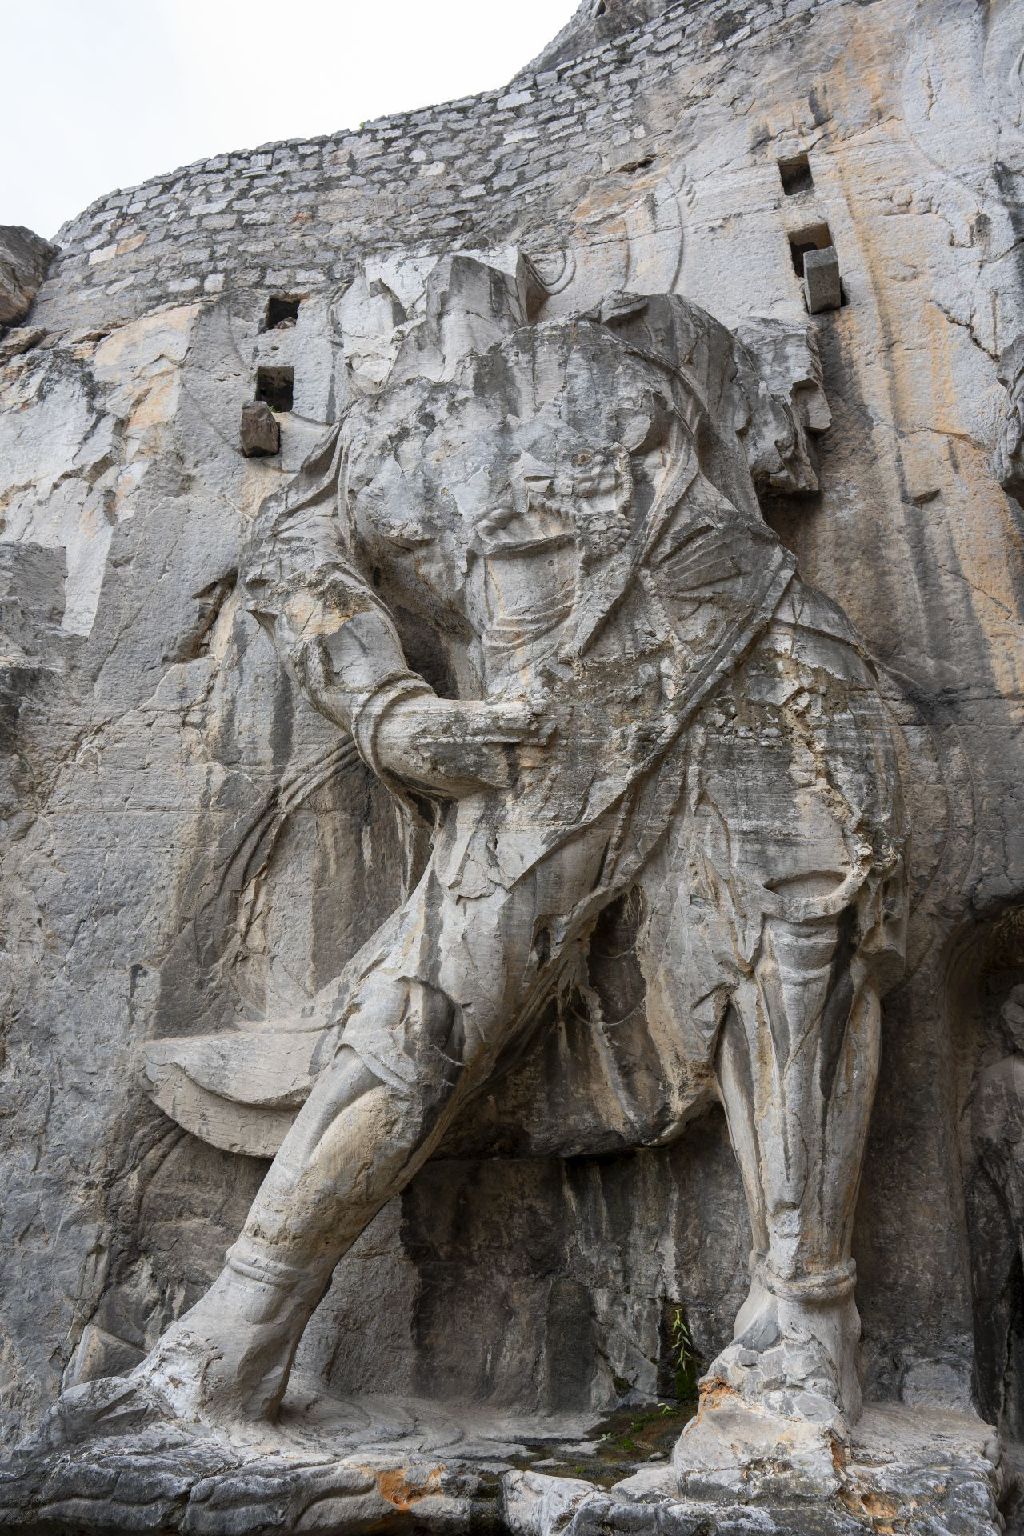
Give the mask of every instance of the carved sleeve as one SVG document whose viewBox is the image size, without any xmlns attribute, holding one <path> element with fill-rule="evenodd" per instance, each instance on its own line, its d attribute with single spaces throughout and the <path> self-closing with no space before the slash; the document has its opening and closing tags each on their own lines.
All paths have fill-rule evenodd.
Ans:
<svg viewBox="0 0 1024 1536">
<path fill-rule="evenodd" d="M 270 634 L 288 671 L 320 712 L 352 734 L 363 759 L 380 774 L 375 746 L 376 729 L 386 710 L 401 696 L 433 692 L 427 683 L 409 668 L 393 620 L 363 572 L 344 499 L 343 448 L 336 432 L 286 491 L 263 502 L 247 541 L 242 572 L 249 610 Z"/>
</svg>

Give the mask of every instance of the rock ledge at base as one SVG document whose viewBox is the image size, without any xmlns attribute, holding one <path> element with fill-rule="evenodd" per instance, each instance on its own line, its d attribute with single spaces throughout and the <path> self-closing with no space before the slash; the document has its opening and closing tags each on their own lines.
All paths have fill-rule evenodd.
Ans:
<svg viewBox="0 0 1024 1536">
<path fill-rule="evenodd" d="M 507 1536 L 851 1536 L 880 1532 L 912 1536 L 996 1536 L 1003 1528 L 997 1505 L 1001 1479 L 994 1433 L 977 1418 L 944 1410 L 876 1405 L 869 1408 L 855 1432 L 848 1457 L 837 1463 L 838 1491 L 834 1496 L 745 1501 L 742 1491 L 720 1502 L 678 1498 L 668 1462 L 649 1462 L 608 1488 L 581 1477 L 554 1476 L 540 1468 L 593 1452 L 593 1442 L 572 1440 L 579 1423 L 504 1417 L 490 1410 L 367 1397 L 331 1403 L 291 1400 L 279 1429 L 254 1431 L 251 1439 L 164 1424 L 135 1429 L 119 1421 L 118 1401 L 108 1404 L 109 1434 L 77 1444 L 62 1443 L 62 1428 L 52 1416 L 0 1471 L 0 1529 L 14 1536 L 107 1536 L 151 1531 L 196 1536 L 287 1536 L 304 1530 L 339 1536 L 361 1533 L 503 1533 Z"/>
</svg>

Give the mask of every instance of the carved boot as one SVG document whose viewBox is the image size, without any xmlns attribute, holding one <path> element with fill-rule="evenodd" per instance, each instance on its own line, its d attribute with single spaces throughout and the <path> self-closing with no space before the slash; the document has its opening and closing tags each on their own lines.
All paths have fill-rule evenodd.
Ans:
<svg viewBox="0 0 1024 1536">
<path fill-rule="evenodd" d="M 734 1341 L 718 1356 L 700 1382 L 701 1408 L 676 1445 L 672 1464 L 680 1491 L 691 1497 L 728 1500 L 804 1496 L 816 1499 L 836 1493 L 840 1485 L 849 1436 L 848 1425 L 859 1415 L 861 1396 L 855 1356 L 861 1327 L 853 1297 L 854 1269 L 852 1261 L 809 1281 L 784 1281 L 770 1272 L 761 1255 L 755 1255 L 750 1296 L 738 1316 Z"/>
<path fill-rule="evenodd" d="M 845 1438 L 848 1424 L 860 1416 L 861 1388 L 856 1360 L 861 1326 L 854 1299 L 855 1267 L 851 1260 L 831 1270 L 801 1279 L 784 1279 L 771 1271 L 761 1254 L 752 1259 L 752 1284 L 749 1296 L 737 1317 L 733 1341 L 716 1359 L 703 1377 L 702 1390 L 709 1395 L 727 1389 L 776 1414 L 825 1426 Z"/>
<path fill-rule="evenodd" d="M 232 1426 L 273 1418 L 284 1395 L 295 1351 L 307 1323 L 329 1282 L 331 1269 L 321 1264 L 315 1271 L 276 1260 L 265 1246 L 244 1235 L 229 1252 L 224 1270 L 200 1301 L 166 1331 L 148 1357 L 127 1377 L 98 1378 L 65 1391 L 46 1416 L 39 1430 L 42 1441 L 57 1450 L 82 1442 L 135 1435 L 151 1427 Z"/>
<path fill-rule="evenodd" d="M 283 1262 L 256 1239 L 243 1235 L 228 1253 L 224 1270 L 200 1301 L 165 1333 L 148 1357 L 135 1370 L 130 1379 L 156 1392 L 176 1419 L 216 1423 L 273 1419 L 283 1398 L 298 1342 L 330 1279 L 330 1269 L 304 1268 Z"/>
</svg>

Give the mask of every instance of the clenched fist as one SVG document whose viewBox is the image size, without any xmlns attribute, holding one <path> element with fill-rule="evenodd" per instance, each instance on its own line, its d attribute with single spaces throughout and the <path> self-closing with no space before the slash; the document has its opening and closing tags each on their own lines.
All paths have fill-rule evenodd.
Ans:
<svg viewBox="0 0 1024 1536">
<path fill-rule="evenodd" d="M 527 703 L 494 703 L 450 700 L 426 694 L 398 699 L 385 713 L 378 726 L 375 739 L 378 760 L 387 771 L 411 785 L 456 799 L 484 788 L 509 788 L 516 778 L 515 746 L 539 734 L 536 712 Z"/>
</svg>

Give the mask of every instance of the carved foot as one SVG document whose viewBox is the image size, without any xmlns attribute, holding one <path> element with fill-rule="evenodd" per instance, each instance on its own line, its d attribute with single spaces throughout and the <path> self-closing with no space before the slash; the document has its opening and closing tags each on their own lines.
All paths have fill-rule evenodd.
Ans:
<svg viewBox="0 0 1024 1536">
<path fill-rule="evenodd" d="M 324 1281 L 272 1260 L 243 1240 L 229 1253 L 226 1268 L 198 1303 L 167 1330 L 149 1355 L 128 1376 L 93 1381 L 64 1393 L 47 1418 L 45 1432 L 49 1443 L 64 1445 L 134 1433 L 159 1425 L 190 1431 L 221 1428 L 234 1430 L 273 1419 L 282 1400 L 299 1338 L 324 1288 Z"/>
<path fill-rule="evenodd" d="M 704 1392 L 726 1387 L 751 1404 L 785 1417 L 830 1427 L 845 1439 L 848 1426 L 859 1417 L 863 1403 L 857 1363 L 861 1324 L 854 1299 L 855 1268 L 850 1261 L 827 1272 L 803 1279 L 785 1280 L 771 1274 L 763 1263 L 755 1266 L 750 1293 L 737 1318 L 733 1342 L 713 1362 L 702 1382 Z"/>
<path fill-rule="evenodd" d="M 270 1420 L 275 1416 L 285 1392 L 296 1346 L 325 1285 L 323 1278 L 276 1261 L 242 1238 L 229 1253 L 226 1268 L 196 1306 L 171 1327 L 130 1377 L 157 1393 L 178 1420 L 222 1424 Z"/>
<path fill-rule="evenodd" d="M 204 1328 L 204 1319 L 189 1316 L 171 1329 L 127 1380 L 163 1407 L 165 1414 L 180 1422 L 226 1426 L 272 1419 L 284 1394 L 292 1352 L 272 1322 L 263 1325 L 212 1317 L 210 1327 Z"/>
<path fill-rule="evenodd" d="M 701 1381 L 701 1407 L 675 1447 L 673 1465 L 681 1490 L 695 1497 L 768 1498 L 785 1485 L 818 1497 L 835 1492 L 850 1436 L 849 1427 L 860 1415 L 862 1399 L 855 1359 L 861 1326 L 853 1297 L 853 1264 L 809 1280 L 784 1282 L 756 1268 L 749 1298 L 738 1316 L 734 1341 L 719 1355 Z"/>
<path fill-rule="evenodd" d="M 779 1308 L 776 1316 L 759 1318 L 758 1334 L 752 1337 L 749 1329 L 718 1356 L 700 1384 L 705 1396 L 723 1388 L 746 1402 L 780 1416 L 828 1427 L 845 1439 L 849 1423 L 858 1418 L 862 1399 L 855 1370 L 842 1340 L 844 1318 L 831 1318 L 840 1337 L 833 1346 L 819 1336 L 827 1320 L 819 1314 L 808 1317 L 787 1306 Z"/>
<path fill-rule="evenodd" d="M 64 1392 L 42 1420 L 37 1434 L 23 1444 L 22 1451 L 32 1448 L 37 1441 L 55 1452 L 90 1441 L 137 1435 L 150 1428 L 166 1425 L 174 1417 L 172 1407 L 151 1384 L 135 1376 L 97 1379 L 74 1387 Z"/>
</svg>

